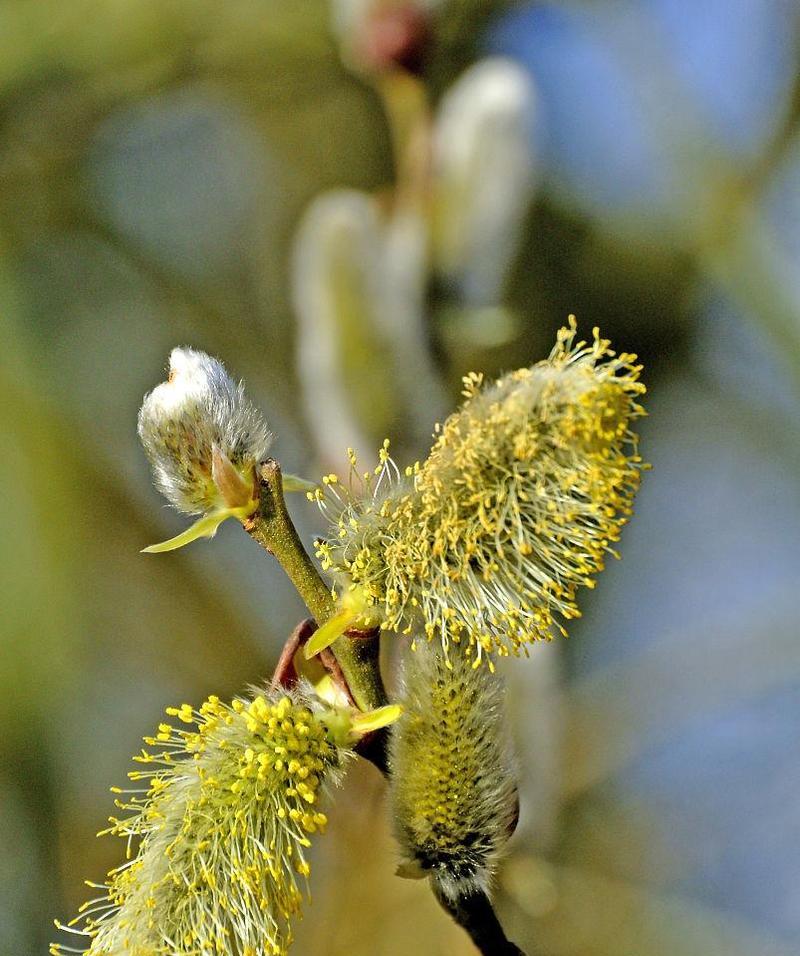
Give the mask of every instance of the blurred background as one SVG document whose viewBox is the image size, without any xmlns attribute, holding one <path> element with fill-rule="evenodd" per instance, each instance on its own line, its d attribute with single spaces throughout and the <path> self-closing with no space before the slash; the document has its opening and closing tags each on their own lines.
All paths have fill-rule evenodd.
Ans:
<svg viewBox="0 0 800 956">
<path fill-rule="evenodd" d="M 44 954 L 55 917 L 69 917 L 84 897 L 83 878 L 98 878 L 121 858 L 121 842 L 93 838 L 112 809 L 110 793 L 166 705 L 233 693 L 268 675 L 303 607 L 269 559 L 231 521 L 215 539 L 166 556 L 138 552 L 185 526 L 153 490 L 134 427 L 142 394 L 160 381 L 170 348 L 187 344 L 218 354 L 268 414 L 285 469 L 313 478 L 341 464 L 348 444 L 369 456 L 387 434 L 401 464 L 426 454 L 432 425 L 455 405 L 464 372 L 496 373 L 544 358 L 568 312 L 644 360 L 649 393 L 642 451 L 650 462 L 631 527 L 570 635 L 504 667 L 522 774 L 522 820 L 498 879 L 497 904 L 510 935 L 533 956 L 787 956 L 800 951 L 800 650 L 797 631 L 800 548 L 800 12 L 795 0 L 599 0 L 529 3 L 429 0 L 226 0 L 0 0 L 0 663 L 0 955 Z M 354 766 L 315 852 L 314 892 L 294 952 L 335 956 L 457 956 L 473 950 L 437 908 L 424 884 L 397 879 L 381 780 L 371 766 Z M 309 544 L 321 525 L 313 507 L 298 498 L 292 509 Z"/>
</svg>

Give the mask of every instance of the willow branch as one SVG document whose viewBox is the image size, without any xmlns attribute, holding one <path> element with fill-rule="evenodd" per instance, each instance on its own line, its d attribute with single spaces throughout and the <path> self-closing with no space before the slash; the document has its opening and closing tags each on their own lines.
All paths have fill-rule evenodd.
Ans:
<svg viewBox="0 0 800 956">
<path fill-rule="evenodd" d="M 281 471 L 277 461 L 270 459 L 261 465 L 259 474 L 260 502 L 258 511 L 245 522 L 245 530 L 266 550 L 278 560 L 319 626 L 325 623 L 334 613 L 334 599 L 302 543 L 287 510 L 283 494 Z M 379 639 L 375 632 L 353 636 L 346 634 L 336 640 L 331 649 L 341 669 L 355 703 L 363 711 L 375 709 L 386 704 L 387 700 L 379 669 Z"/>
<path fill-rule="evenodd" d="M 478 891 L 467 896 L 461 896 L 453 900 L 438 892 L 433 884 L 434 896 L 445 911 L 449 913 L 453 920 L 466 931 L 481 954 L 485 956 L 525 956 L 524 952 L 507 938 L 488 897 L 483 891 Z"/>
<path fill-rule="evenodd" d="M 299 678 L 295 665 L 296 654 L 306 644 L 317 628 L 316 622 L 309 618 L 299 623 L 292 632 L 286 642 L 275 669 L 271 684 L 273 688 L 281 687 L 290 688 L 295 686 Z M 389 776 L 388 757 L 388 729 L 384 727 L 363 736 L 354 747 L 356 753 L 374 765 L 385 778 Z M 319 653 L 320 661 L 337 686 L 354 706 L 355 701 L 340 665 L 329 647 Z"/>
</svg>

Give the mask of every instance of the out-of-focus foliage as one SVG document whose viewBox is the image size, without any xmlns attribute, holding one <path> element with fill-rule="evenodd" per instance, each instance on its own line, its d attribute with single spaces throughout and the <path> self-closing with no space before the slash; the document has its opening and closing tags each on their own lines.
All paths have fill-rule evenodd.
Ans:
<svg viewBox="0 0 800 956">
<path fill-rule="evenodd" d="M 431 43 L 421 64 L 435 122 L 463 71 L 482 55 L 511 57 L 531 83 L 532 203 L 521 193 L 520 239 L 499 302 L 471 301 L 430 262 L 424 210 L 399 220 L 392 190 L 398 173 L 384 88 L 342 66 L 325 2 L 170 0 L 4 0 L 0 5 L 0 432 L 3 442 L 0 542 L 0 741 L 0 952 L 23 956 L 45 952 L 53 917 L 75 911 L 84 874 L 98 877 L 118 859 L 94 835 L 112 809 L 109 793 L 168 701 L 232 695 L 267 675 L 303 608 L 266 556 L 234 527 L 173 556 L 142 556 L 138 549 L 181 529 L 181 518 L 161 508 L 135 435 L 135 412 L 173 346 L 188 344 L 219 355 L 265 409 L 286 469 L 311 475 L 335 465 L 336 443 L 370 446 L 386 430 L 409 459 L 426 452 L 426 428 L 456 403 L 460 376 L 473 368 L 491 374 L 538 360 L 569 311 L 643 358 L 650 391 L 642 451 L 653 464 L 620 550 L 568 642 L 540 647 L 505 671 L 522 768 L 522 818 L 498 882 L 498 906 L 512 936 L 533 953 L 572 956 L 790 956 L 800 944 L 799 664 L 795 591 L 800 577 L 800 284 L 800 16 L 793 0 L 606 0 L 510 4 L 457 0 L 432 5 Z M 316 857 L 314 901 L 298 934 L 298 954 L 470 953 L 466 937 L 438 910 L 425 885 L 396 879 L 381 782 L 370 767 L 351 772 Z M 345 314 L 362 351 L 315 350 L 306 336 L 313 289 L 298 278 L 299 236 L 330 190 L 358 191 L 357 237 L 335 247 L 350 275 L 373 289 Z M 355 377 L 370 388 L 331 397 L 323 386 Z M 294 507 L 308 542 L 318 526 L 313 510 Z"/>
</svg>

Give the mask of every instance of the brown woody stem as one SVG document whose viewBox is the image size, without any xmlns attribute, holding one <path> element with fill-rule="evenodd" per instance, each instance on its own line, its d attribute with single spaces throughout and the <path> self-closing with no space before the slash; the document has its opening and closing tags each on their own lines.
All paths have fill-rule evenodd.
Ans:
<svg viewBox="0 0 800 956">
<path fill-rule="evenodd" d="M 294 665 L 295 655 L 306 644 L 317 628 L 316 622 L 309 618 L 299 623 L 288 638 L 275 669 L 271 684 L 273 689 L 278 687 L 293 688 L 298 680 L 298 674 Z M 355 752 L 373 764 L 384 776 L 388 778 L 388 729 L 383 727 L 364 736 L 354 747 Z M 329 647 L 319 653 L 320 661 L 337 686 L 345 693 L 353 705 L 354 700 L 339 663 Z"/>
<path fill-rule="evenodd" d="M 434 895 L 442 907 L 468 934 L 482 956 L 525 956 L 524 952 L 512 942 L 508 940 L 488 897 L 483 891 L 478 890 L 471 894 L 460 896 L 455 900 L 446 897 L 432 884 Z"/>
<path fill-rule="evenodd" d="M 325 623 L 335 612 L 333 597 L 303 545 L 286 507 L 283 492 L 280 465 L 273 459 L 269 459 L 260 466 L 259 477 L 260 502 L 258 511 L 244 523 L 245 530 L 266 550 L 277 558 L 319 626 Z M 355 702 L 362 711 L 368 711 L 387 704 L 387 700 L 378 665 L 379 640 L 377 633 L 352 637 L 344 635 L 335 641 L 331 649 L 340 667 Z"/>
</svg>

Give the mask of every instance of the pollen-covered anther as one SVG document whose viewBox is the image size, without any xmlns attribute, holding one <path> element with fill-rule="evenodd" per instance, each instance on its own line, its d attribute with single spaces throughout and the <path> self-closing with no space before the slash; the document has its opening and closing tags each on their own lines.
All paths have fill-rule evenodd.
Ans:
<svg viewBox="0 0 800 956">
<path fill-rule="evenodd" d="M 257 507 L 256 467 L 266 456 L 272 437 L 262 417 L 245 396 L 243 385 L 235 383 L 218 360 L 198 351 L 178 347 L 171 352 L 169 378 L 146 396 L 139 413 L 138 432 L 153 471 L 155 484 L 174 507 L 185 513 L 204 515 L 194 527 L 167 546 L 157 546 L 149 550 L 168 550 L 200 537 L 212 536 L 220 522 L 229 516 L 246 517 Z"/>
</svg>

